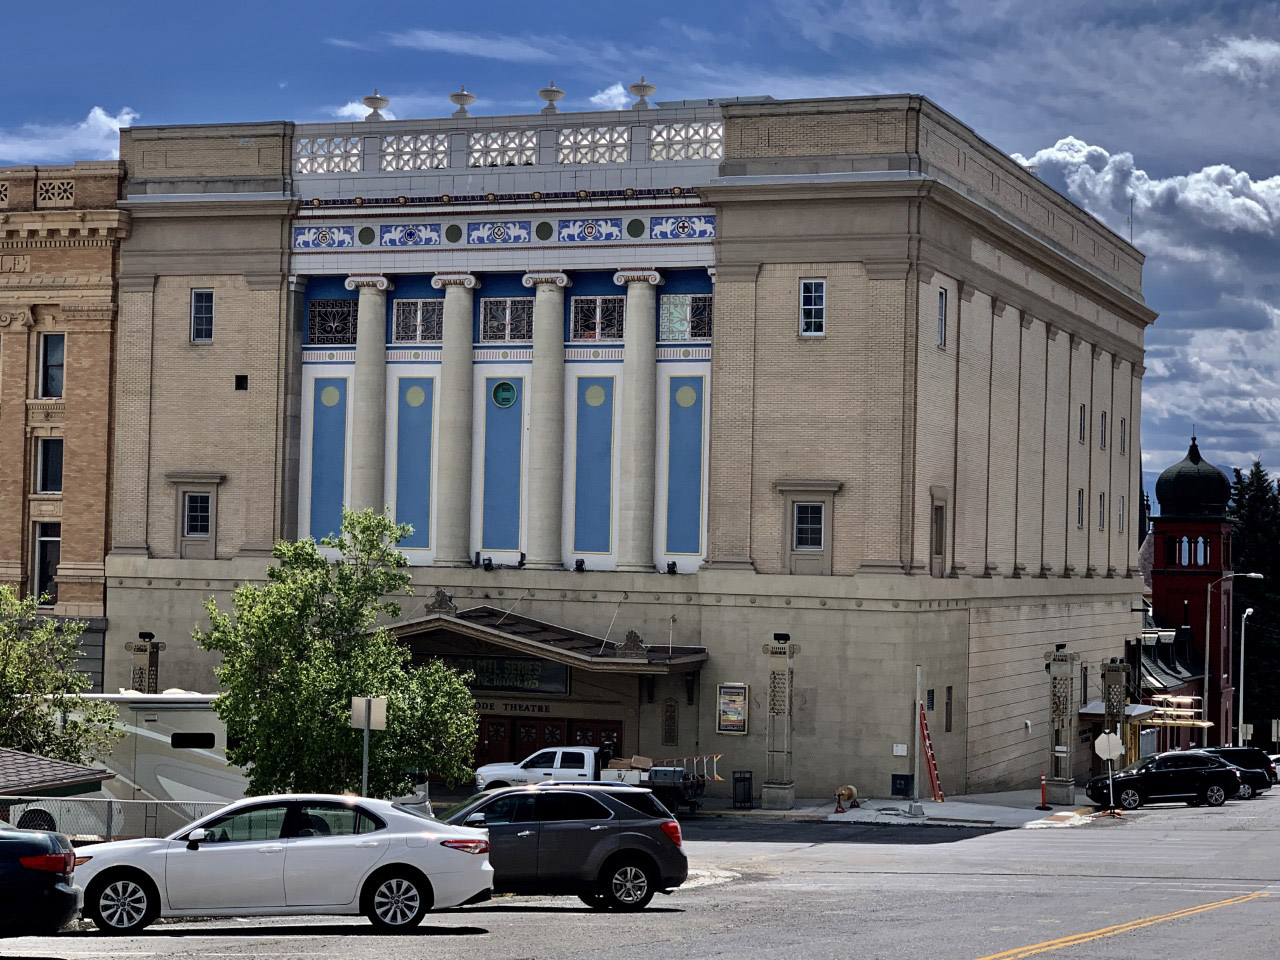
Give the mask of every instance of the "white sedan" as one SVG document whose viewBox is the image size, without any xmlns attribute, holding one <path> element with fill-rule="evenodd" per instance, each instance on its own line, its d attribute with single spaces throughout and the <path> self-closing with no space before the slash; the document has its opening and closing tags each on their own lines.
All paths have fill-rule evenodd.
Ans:
<svg viewBox="0 0 1280 960">
<path fill-rule="evenodd" d="M 136 839 L 80 847 L 75 878 L 84 890 L 84 913 L 104 933 L 127 934 L 141 930 L 158 917 L 365 914 L 375 926 L 389 931 L 416 927 L 428 910 L 487 901 L 493 884 L 487 830 L 450 826 L 405 806 L 386 801 L 333 795 L 289 795 L 250 798 L 237 802 L 163 839 Z"/>
</svg>

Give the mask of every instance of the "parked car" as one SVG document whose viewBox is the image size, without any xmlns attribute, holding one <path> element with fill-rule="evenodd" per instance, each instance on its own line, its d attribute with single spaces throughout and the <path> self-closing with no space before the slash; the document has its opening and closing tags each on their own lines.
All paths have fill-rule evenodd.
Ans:
<svg viewBox="0 0 1280 960">
<path fill-rule="evenodd" d="M 1258 770 L 1265 773 L 1269 784 L 1273 785 L 1277 783 L 1277 767 L 1273 758 L 1260 748 L 1239 746 L 1240 747 L 1213 747 L 1203 748 L 1202 752 L 1215 755 L 1238 767 L 1248 770 Z"/>
<path fill-rule="evenodd" d="M 1252 799 L 1263 793 L 1269 791 L 1272 785 L 1268 776 L 1264 771 L 1255 769 L 1237 767 L 1241 778 L 1241 786 L 1236 799 L 1247 800 Z"/>
<path fill-rule="evenodd" d="M 487 764 L 477 769 L 475 783 L 478 791 L 503 787 L 542 783 L 554 780 L 574 782 L 614 782 L 649 788 L 671 810 L 677 811 L 682 804 L 695 813 L 705 792 L 705 777 L 691 774 L 680 766 L 655 766 L 645 758 L 635 757 L 630 761 L 621 760 L 610 763 L 609 751 L 593 745 L 543 749 L 518 762 L 503 762 Z M 645 764 L 637 767 L 632 761 Z"/>
<path fill-rule="evenodd" d="M 655 892 L 669 893 L 687 879 L 688 866 L 679 823 L 649 789 L 619 784 L 551 784 L 504 788 L 483 792 L 458 804 L 441 816 L 447 823 L 488 829 L 495 891 L 522 894 L 576 895 L 594 909 L 639 910 L 648 905 Z"/>
<path fill-rule="evenodd" d="M 1220 758 L 1196 751 L 1165 753 L 1140 759 L 1114 774 L 1114 804 L 1129 811 L 1149 802 L 1184 801 L 1191 805 L 1204 804 L 1216 807 L 1237 796 L 1243 781 L 1239 770 Z M 1103 775 L 1089 780 L 1085 793 L 1099 806 L 1110 806 L 1112 801 L 1107 775 Z"/>
<path fill-rule="evenodd" d="M 489 842 L 485 831 L 449 825 L 389 801 L 329 795 L 282 795 L 240 800 L 162 839 L 141 839 L 90 845 L 79 849 L 85 913 L 103 933 L 134 933 L 161 916 L 252 916 L 318 914 L 365 914 L 375 926 L 388 931 L 416 927 L 428 910 L 481 902 L 490 896 L 494 876 L 488 860 Z"/>
<path fill-rule="evenodd" d="M 80 908 L 80 889 L 72 883 L 76 857 L 69 839 L 65 835 L 37 830 L 20 830 L 0 822 L 0 936 L 47 935 L 57 931 L 76 915 Z"/>
</svg>

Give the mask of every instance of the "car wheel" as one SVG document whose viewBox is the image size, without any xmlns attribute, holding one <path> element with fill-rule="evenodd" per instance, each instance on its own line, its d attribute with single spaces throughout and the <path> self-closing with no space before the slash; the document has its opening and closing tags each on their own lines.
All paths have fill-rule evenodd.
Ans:
<svg viewBox="0 0 1280 960">
<path fill-rule="evenodd" d="M 610 905 L 606 902 L 605 898 L 602 894 L 593 892 L 578 894 L 579 898 L 582 902 L 593 910 L 602 911 L 608 909 Z"/>
<path fill-rule="evenodd" d="M 84 912 L 101 932 L 114 935 L 126 935 L 138 932 L 152 923 L 159 913 L 159 897 L 156 889 L 149 879 L 139 873 L 129 871 L 110 873 L 95 879 L 86 890 Z"/>
<path fill-rule="evenodd" d="M 1202 797 L 1203 802 L 1211 807 L 1218 807 L 1224 804 L 1227 798 L 1226 792 L 1220 785 L 1212 785 L 1207 787 Z"/>
<path fill-rule="evenodd" d="M 609 908 L 622 911 L 634 911 L 642 909 L 650 902 L 655 892 L 656 878 L 655 870 L 639 860 L 618 860 L 606 868 L 602 883 L 603 899 Z"/>
<path fill-rule="evenodd" d="M 1121 790 L 1117 797 L 1117 801 L 1120 807 L 1126 810 L 1133 810 L 1137 808 L 1141 805 L 1141 796 L 1135 788 L 1129 787 Z"/>
<path fill-rule="evenodd" d="M 1249 783 L 1242 783 L 1237 795 L 1237 798 L 1243 800 L 1248 800 L 1254 798 L 1254 789 Z"/>
<path fill-rule="evenodd" d="M 375 928 L 385 931 L 399 931 L 416 928 L 432 905 L 433 896 L 428 883 L 414 871 L 393 868 L 375 875 L 366 885 L 363 900 L 363 911 Z"/>
</svg>

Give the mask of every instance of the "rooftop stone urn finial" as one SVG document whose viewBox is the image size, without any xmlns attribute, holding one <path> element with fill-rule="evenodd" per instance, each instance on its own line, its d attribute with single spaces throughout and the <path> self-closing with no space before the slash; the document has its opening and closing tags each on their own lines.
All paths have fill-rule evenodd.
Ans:
<svg viewBox="0 0 1280 960">
<path fill-rule="evenodd" d="M 366 121 L 382 121 L 386 119 L 379 111 L 389 105 L 389 99 L 380 95 L 377 88 L 375 88 L 373 94 L 363 98 L 362 102 L 371 112 L 363 119 Z"/>
<path fill-rule="evenodd" d="M 553 80 L 547 87 L 541 88 L 538 92 L 539 97 L 548 103 L 544 108 L 542 108 L 541 113 L 546 114 L 553 114 L 558 112 L 558 108 L 555 103 L 563 98 L 565 92 L 556 86 Z"/>
<path fill-rule="evenodd" d="M 469 117 L 467 107 L 476 101 L 477 97 L 472 93 L 466 91 L 465 86 L 460 86 L 459 91 L 450 94 L 449 98 L 451 102 L 457 105 L 458 109 L 453 113 L 452 117 Z"/>
<path fill-rule="evenodd" d="M 640 79 L 637 83 L 630 84 L 628 88 L 631 93 L 639 99 L 633 104 L 633 109 L 649 109 L 652 105 L 648 102 L 647 97 L 652 96 L 656 89 L 655 85 L 646 81 L 642 75 Z"/>
</svg>

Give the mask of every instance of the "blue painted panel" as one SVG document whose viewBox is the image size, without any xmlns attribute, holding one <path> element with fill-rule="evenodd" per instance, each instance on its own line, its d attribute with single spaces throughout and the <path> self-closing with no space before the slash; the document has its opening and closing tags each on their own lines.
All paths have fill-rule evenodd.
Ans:
<svg viewBox="0 0 1280 960">
<path fill-rule="evenodd" d="M 523 424 L 523 378 L 495 377 L 485 379 L 485 436 L 481 549 L 516 551 L 520 549 L 520 506 Z M 498 406 L 494 398 L 494 387 L 503 382 L 514 388 L 514 401 L 507 407 Z"/>
<path fill-rule="evenodd" d="M 715 290 L 706 268 L 677 268 L 660 270 L 665 282 L 658 289 L 658 296 L 670 294 L 712 294 Z"/>
<path fill-rule="evenodd" d="M 575 552 L 608 554 L 611 549 L 611 498 L 614 381 L 611 377 L 578 377 L 577 382 L 576 450 L 573 547 Z"/>
<path fill-rule="evenodd" d="M 340 532 L 345 488 L 345 452 L 348 382 L 346 378 L 318 378 L 314 381 L 310 503 L 310 536 L 317 540 Z"/>
<path fill-rule="evenodd" d="M 402 547 L 430 547 L 431 458 L 434 397 L 434 379 L 421 377 L 403 377 L 398 380 L 397 458 L 396 463 L 396 521 L 413 525 L 413 532 L 400 543 Z"/>
<path fill-rule="evenodd" d="M 704 378 L 700 376 L 675 376 L 670 379 L 669 396 L 670 405 L 669 420 L 666 541 L 666 552 L 674 554 L 699 554 L 701 550 L 701 515 L 703 459 L 703 406 Z"/>
</svg>

